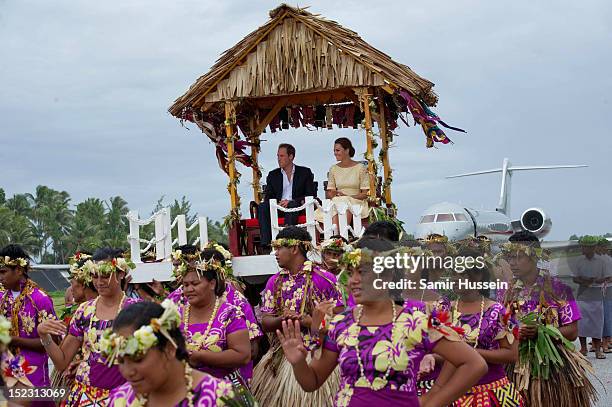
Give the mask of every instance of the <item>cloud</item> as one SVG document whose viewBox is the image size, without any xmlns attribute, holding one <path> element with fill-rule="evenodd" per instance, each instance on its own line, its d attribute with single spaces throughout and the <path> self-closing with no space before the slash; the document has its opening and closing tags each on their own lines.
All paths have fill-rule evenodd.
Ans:
<svg viewBox="0 0 612 407">
<path fill-rule="evenodd" d="M 612 232 L 612 217 L 601 213 L 605 203 L 612 200 L 609 184 L 610 123 L 609 118 L 612 78 L 609 74 L 612 6 L 606 1 L 566 2 L 523 1 L 506 3 L 475 1 L 408 2 L 382 1 L 373 2 L 311 1 L 310 9 L 360 33 L 364 39 L 434 82 L 441 101 L 435 110 L 448 122 L 469 130 L 467 135 L 448 132 L 456 144 L 426 151 L 421 130 L 401 127 L 390 157 L 395 170 L 393 195 L 403 218 L 410 223 L 430 204 L 440 201 L 458 201 L 478 207 L 495 207 L 500 177 L 493 175 L 450 181 L 444 175 L 499 166 L 506 155 L 516 164 L 588 163 L 589 169 L 523 174 L 514 176 L 512 205 L 515 217 L 525 208 L 539 204 L 554 218 L 553 238 L 561 239 L 573 234 Z M 212 147 L 193 126 L 188 131 L 165 112 L 169 105 L 227 49 L 268 19 L 267 12 L 278 4 L 270 1 L 130 1 L 121 3 L 59 0 L 54 2 L 14 1 L 4 1 L 0 10 L 0 130 L 2 173 L 1 185 L 10 193 L 32 191 L 38 183 L 69 191 L 76 202 L 91 196 L 123 195 L 131 207 L 146 214 L 161 194 L 171 197 L 188 196 L 199 213 L 216 219 L 226 215 L 228 208 L 225 176 L 218 168 Z M 362 132 L 336 131 L 307 133 L 298 131 L 267 134 L 261 161 L 267 170 L 275 166 L 275 144 L 288 139 L 298 147 L 298 162 L 313 167 L 321 184 L 332 161 L 332 139 L 347 134 L 364 150 Z M 250 170 L 242 168 L 243 213 L 248 210 Z"/>
</svg>

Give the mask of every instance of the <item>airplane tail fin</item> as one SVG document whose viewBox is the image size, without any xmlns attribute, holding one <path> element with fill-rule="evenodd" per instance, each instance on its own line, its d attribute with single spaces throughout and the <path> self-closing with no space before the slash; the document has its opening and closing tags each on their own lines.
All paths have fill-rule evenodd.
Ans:
<svg viewBox="0 0 612 407">
<path fill-rule="evenodd" d="M 510 217 L 510 210 L 511 176 L 514 171 L 548 170 L 551 169 L 578 168 L 589 167 L 586 165 L 563 165 L 541 166 L 511 166 L 508 158 L 504 158 L 502 168 L 493 169 L 473 172 L 447 176 L 447 179 L 494 173 L 502 173 L 501 187 L 499 201 L 496 210 Z"/>
</svg>

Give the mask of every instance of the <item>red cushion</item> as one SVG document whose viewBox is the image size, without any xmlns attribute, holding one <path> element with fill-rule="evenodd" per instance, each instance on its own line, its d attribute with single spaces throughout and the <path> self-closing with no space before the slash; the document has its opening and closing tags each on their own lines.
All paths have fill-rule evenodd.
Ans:
<svg viewBox="0 0 612 407">
<path fill-rule="evenodd" d="M 254 218 L 250 219 L 243 219 L 242 221 L 247 228 L 259 228 L 259 223 L 258 219 Z M 297 223 L 302 224 L 306 223 L 306 216 L 301 214 L 298 218 Z M 279 226 L 283 226 L 284 224 L 284 218 L 279 218 Z"/>
</svg>

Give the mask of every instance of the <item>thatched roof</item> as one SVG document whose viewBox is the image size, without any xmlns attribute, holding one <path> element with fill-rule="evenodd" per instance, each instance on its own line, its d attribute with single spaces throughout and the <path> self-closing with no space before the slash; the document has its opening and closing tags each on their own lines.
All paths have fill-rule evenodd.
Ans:
<svg viewBox="0 0 612 407">
<path fill-rule="evenodd" d="M 405 90 L 431 107 L 437 103 L 437 97 L 432 90 L 434 84 L 418 75 L 407 66 L 393 61 L 389 56 L 369 45 L 354 32 L 336 23 L 302 9 L 283 4 L 270 12 L 270 20 L 223 54 L 207 74 L 202 76 L 170 107 L 169 112 L 179 118 L 186 109 L 207 109 L 221 101 L 245 98 L 250 99 L 341 90 L 364 86 L 383 87 L 389 90 Z"/>
</svg>

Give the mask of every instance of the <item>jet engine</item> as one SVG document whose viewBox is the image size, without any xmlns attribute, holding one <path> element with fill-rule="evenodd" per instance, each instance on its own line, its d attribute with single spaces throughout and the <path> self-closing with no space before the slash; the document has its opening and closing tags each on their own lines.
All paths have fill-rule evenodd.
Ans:
<svg viewBox="0 0 612 407">
<path fill-rule="evenodd" d="M 541 238 L 548 234 L 552 226 L 552 220 L 545 213 L 542 209 L 538 208 L 529 208 L 523 212 L 520 218 L 520 224 L 523 229 L 529 231 L 533 233 L 537 236 Z"/>
</svg>

